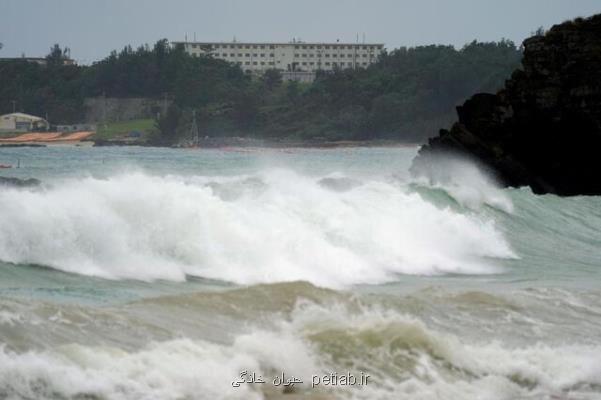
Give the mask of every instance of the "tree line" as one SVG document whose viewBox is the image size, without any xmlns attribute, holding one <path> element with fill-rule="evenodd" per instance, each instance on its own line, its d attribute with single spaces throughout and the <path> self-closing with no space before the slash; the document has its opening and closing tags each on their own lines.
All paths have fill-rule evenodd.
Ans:
<svg viewBox="0 0 601 400">
<path fill-rule="evenodd" d="M 202 136 L 240 136 L 268 138 L 315 139 L 333 140 L 350 139 L 392 139 L 418 141 L 435 134 L 439 127 L 447 125 L 454 117 L 454 107 L 475 92 L 497 90 L 520 63 L 521 50 L 509 40 L 485 43 L 473 41 L 460 49 L 439 45 L 401 48 L 382 54 L 378 62 L 365 69 L 318 72 L 314 83 L 283 82 L 280 73 L 275 70 L 267 71 L 261 78 L 253 78 L 235 65 L 206 56 L 194 57 L 186 53 L 182 46 L 170 46 L 167 40 L 160 40 L 153 46 L 127 47 L 90 66 L 64 65 L 67 50 L 55 45 L 48 56 L 46 66 L 19 60 L 0 62 L 0 114 L 11 112 L 15 100 L 21 111 L 47 117 L 55 123 L 74 123 L 82 121 L 85 115 L 84 98 L 97 96 L 162 98 L 168 95 L 172 105 L 158 117 L 156 122 L 161 134 L 158 140 L 164 143 L 174 143 L 188 135 L 193 111 Z"/>
</svg>

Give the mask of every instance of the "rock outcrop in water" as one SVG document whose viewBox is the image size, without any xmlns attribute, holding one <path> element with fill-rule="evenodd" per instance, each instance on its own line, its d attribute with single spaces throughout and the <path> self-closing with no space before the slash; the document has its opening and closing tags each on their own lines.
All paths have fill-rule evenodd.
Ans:
<svg viewBox="0 0 601 400">
<path fill-rule="evenodd" d="M 585 19 L 578 19 L 555 26 L 545 34 L 528 38 L 524 43 L 523 69 L 516 70 L 501 91 L 496 94 L 476 94 L 457 109 L 459 119 L 450 130 L 441 130 L 439 136 L 431 139 L 420 151 L 413 164 L 412 171 L 417 172 L 432 167 L 432 159 L 445 152 L 457 152 L 471 155 L 492 169 L 505 186 L 530 186 L 535 193 L 552 193 L 560 195 L 601 195 L 601 74 L 601 14 Z"/>
</svg>

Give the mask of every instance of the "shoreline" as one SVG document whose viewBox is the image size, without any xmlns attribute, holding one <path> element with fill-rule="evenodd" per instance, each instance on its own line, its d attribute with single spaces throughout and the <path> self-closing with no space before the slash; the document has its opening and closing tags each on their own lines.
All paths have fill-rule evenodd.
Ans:
<svg viewBox="0 0 601 400">
<path fill-rule="evenodd" d="M 173 145 L 127 141 L 94 141 L 94 147 L 108 147 L 135 146 L 165 148 L 200 149 L 221 149 L 225 150 L 236 149 L 263 149 L 267 148 L 282 149 L 305 148 L 325 149 L 332 148 L 382 147 L 418 147 L 424 143 L 414 143 L 405 141 L 389 140 L 376 140 L 354 141 L 347 140 L 341 141 L 309 141 L 287 140 L 273 140 L 238 138 L 219 138 L 217 139 L 203 139 L 196 145 Z"/>
</svg>

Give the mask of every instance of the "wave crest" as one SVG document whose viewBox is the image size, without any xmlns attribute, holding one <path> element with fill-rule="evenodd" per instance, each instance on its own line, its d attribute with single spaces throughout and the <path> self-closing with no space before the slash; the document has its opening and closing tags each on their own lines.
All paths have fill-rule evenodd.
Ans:
<svg viewBox="0 0 601 400">
<path fill-rule="evenodd" d="M 0 260 L 20 264 L 40 264 L 70 272 L 116 279 L 127 278 L 145 280 L 162 279 L 180 281 L 191 275 L 246 284 L 304 280 L 321 286 L 334 287 L 365 283 L 380 283 L 397 279 L 398 274 L 489 273 L 499 271 L 493 259 L 514 257 L 513 252 L 492 221 L 436 207 L 405 188 L 386 182 L 373 180 L 334 191 L 320 180 L 283 170 L 269 170 L 250 180 L 235 181 L 224 178 L 212 178 L 211 182 L 191 182 L 178 177 L 158 177 L 137 173 L 112 177 L 105 180 L 91 178 L 69 181 L 41 191 L 6 190 L 0 191 Z M 237 188 L 234 195 L 224 195 L 225 186 Z"/>
</svg>

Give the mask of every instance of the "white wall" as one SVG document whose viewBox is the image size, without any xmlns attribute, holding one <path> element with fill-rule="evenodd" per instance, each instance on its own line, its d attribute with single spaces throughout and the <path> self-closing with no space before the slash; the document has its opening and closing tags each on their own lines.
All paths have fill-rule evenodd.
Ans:
<svg viewBox="0 0 601 400">
<path fill-rule="evenodd" d="M 320 70 L 328 71 L 337 68 L 345 69 L 350 68 L 365 68 L 376 61 L 383 50 L 383 44 L 305 43 L 234 43 L 174 42 L 174 44 L 181 43 L 189 54 L 196 55 L 207 54 L 219 59 L 238 64 L 244 71 L 258 72 L 273 68 L 288 72 L 293 69 L 302 71 L 313 72 Z"/>
</svg>

